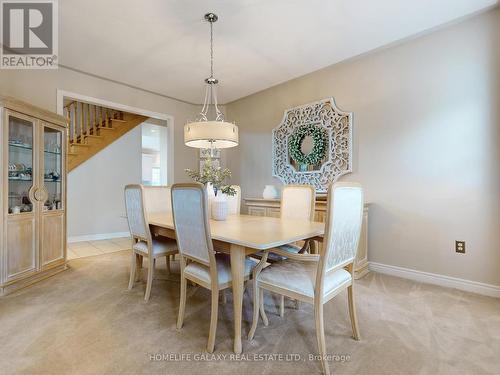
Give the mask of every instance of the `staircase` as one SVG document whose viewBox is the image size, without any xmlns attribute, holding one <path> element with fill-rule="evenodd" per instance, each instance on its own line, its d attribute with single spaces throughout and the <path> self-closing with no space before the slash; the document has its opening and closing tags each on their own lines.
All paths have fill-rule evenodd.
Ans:
<svg viewBox="0 0 500 375">
<path fill-rule="evenodd" d="M 108 108 L 101 106 L 75 101 L 73 101 L 64 106 L 64 113 L 68 120 L 69 125 L 68 146 L 68 171 L 72 170 L 84 162 L 135 127 L 145 121 L 147 117 Z"/>
</svg>

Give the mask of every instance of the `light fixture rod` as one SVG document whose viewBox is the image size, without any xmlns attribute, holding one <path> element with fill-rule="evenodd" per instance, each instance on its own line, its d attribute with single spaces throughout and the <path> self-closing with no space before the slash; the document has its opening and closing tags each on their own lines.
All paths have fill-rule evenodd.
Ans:
<svg viewBox="0 0 500 375">
<path fill-rule="evenodd" d="M 214 49 L 213 44 L 214 40 L 213 33 L 213 23 L 218 20 L 218 16 L 213 13 L 207 13 L 204 17 L 205 20 L 210 23 L 210 77 L 205 79 L 207 85 L 205 91 L 205 96 L 203 106 L 198 118 L 201 121 L 208 121 L 208 116 L 211 103 L 214 105 L 215 113 L 215 121 L 224 121 L 224 115 L 220 110 L 218 106 L 217 94 L 216 85 L 218 84 L 218 80 L 214 76 Z"/>
<path fill-rule="evenodd" d="M 210 73 L 210 78 L 213 78 L 213 54 L 214 56 L 213 49 L 213 22 L 210 22 L 210 69 L 211 75 Z"/>
</svg>

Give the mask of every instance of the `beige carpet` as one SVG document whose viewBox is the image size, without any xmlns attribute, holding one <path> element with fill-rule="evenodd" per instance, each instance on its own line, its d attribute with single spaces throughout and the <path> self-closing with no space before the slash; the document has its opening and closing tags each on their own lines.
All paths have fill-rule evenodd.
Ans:
<svg viewBox="0 0 500 375">
<path fill-rule="evenodd" d="M 243 340 L 244 359 L 231 361 L 232 338 L 232 306 L 230 297 L 227 305 L 220 308 L 215 354 L 222 358 L 209 357 L 204 353 L 209 327 L 209 293 L 201 288 L 189 287 L 185 326 L 179 333 L 175 328 L 178 307 L 179 285 L 175 274 L 171 281 L 155 280 L 150 304 L 143 303 L 144 282 L 138 283 L 131 292 L 127 291 L 129 253 L 124 251 L 70 261 L 71 269 L 31 287 L 0 299 L 0 374 L 7 374 L 291 374 L 320 374 L 320 363 L 309 360 L 309 354 L 317 352 L 312 308 L 304 303 L 298 311 L 289 303 L 284 320 L 276 316 L 276 299 L 268 295 L 266 302 L 270 326 L 259 325 L 254 341 Z M 325 310 L 327 347 L 332 356 L 332 373 L 341 374 L 500 374 L 500 300 L 371 273 L 357 283 L 356 294 L 362 341 L 351 340 L 345 293 L 328 303 Z M 243 327 L 245 336 L 251 322 L 251 286 L 245 294 Z M 296 353 L 286 361 L 279 361 L 278 354 Z M 179 269 L 175 261 L 174 272 Z M 266 362 L 265 355 L 271 356 Z"/>
</svg>

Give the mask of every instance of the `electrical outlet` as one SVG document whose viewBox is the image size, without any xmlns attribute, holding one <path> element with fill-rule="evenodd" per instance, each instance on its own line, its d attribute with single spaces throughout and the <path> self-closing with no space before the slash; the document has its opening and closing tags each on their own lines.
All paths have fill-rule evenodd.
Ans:
<svg viewBox="0 0 500 375">
<path fill-rule="evenodd" d="M 465 254 L 465 241 L 455 241 L 455 250 L 458 254 L 459 253 Z"/>
</svg>

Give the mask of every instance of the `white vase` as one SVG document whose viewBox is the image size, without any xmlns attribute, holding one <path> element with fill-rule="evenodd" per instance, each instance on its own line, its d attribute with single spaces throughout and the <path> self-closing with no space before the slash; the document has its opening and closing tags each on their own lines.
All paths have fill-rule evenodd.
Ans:
<svg viewBox="0 0 500 375">
<path fill-rule="evenodd" d="M 213 219 L 219 221 L 225 221 L 228 215 L 228 202 L 226 198 L 223 194 L 220 193 L 212 199 L 211 208 L 211 215 Z"/>
<path fill-rule="evenodd" d="M 266 185 L 262 195 L 264 199 L 277 199 L 279 195 L 278 191 L 274 185 Z"/>
</svg>

